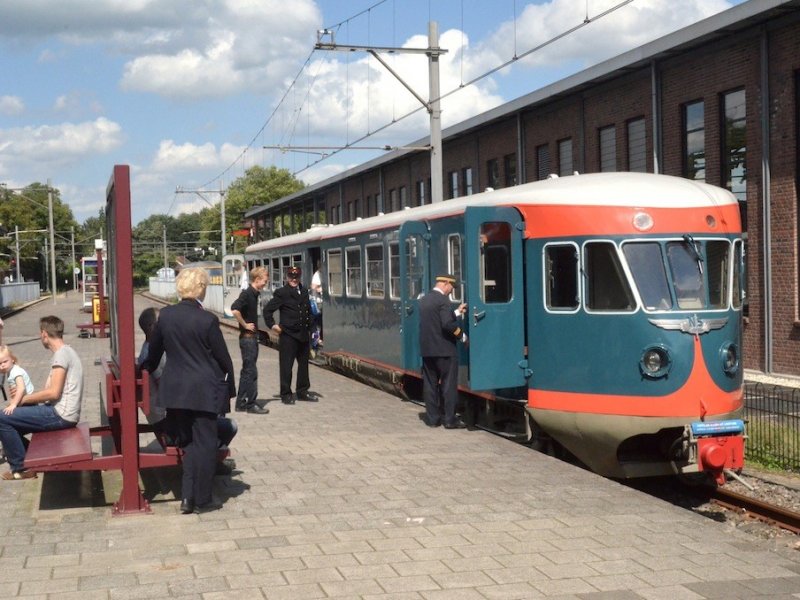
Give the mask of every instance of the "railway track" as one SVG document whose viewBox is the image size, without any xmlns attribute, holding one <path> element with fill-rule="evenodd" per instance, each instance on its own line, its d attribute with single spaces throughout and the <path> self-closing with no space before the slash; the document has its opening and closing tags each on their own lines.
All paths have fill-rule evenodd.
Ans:
<svg viewBox="0 0 800 600">
<path fill-rule="evenodd" d="M 725 488 L 719 488 L 714 491 L 711 498 L 712 502 L 720 506 L 737 513 L 792 532 L 800 535 L 800 513 L 741 494 Z"/>
</svg>

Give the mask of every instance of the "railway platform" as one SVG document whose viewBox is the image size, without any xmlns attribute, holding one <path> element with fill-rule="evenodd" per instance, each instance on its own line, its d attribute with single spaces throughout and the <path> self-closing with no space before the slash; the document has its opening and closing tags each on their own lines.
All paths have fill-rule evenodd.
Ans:
<svg viewBox="0 0 800 600">
<path fill-rule="evenodd" d="M 419 418 L 422 408 L 320 368 L 311 369 L 312 390 L 320 395 L 320 402 L 284 405 L 277 401 L 277 352 L 263 347 L 259 357 L 260 401 L 269 401 L 270 415 L 234 413 L 240 431 L 232 445 L 233 473 L 215 479 L 215 492 L 223 510 L 200 515 L 181 515 L 175 495 L 181 482 L 175 467 L 142 471 L 142 488 L 153 509 L 151 515 L 111 516 L 119 473 L 46 473 L 33 480 L 0 483 L 0 598 L 108 600 L 175 597 L 188 600 L 340 598 L 458 600 L 532 598 L 602 600 L 736 598 L 800 598 L 800 553 L 767 540 L 757 540 L 735 530 L 485 432 L 427 428 Z M 38 319 L 53 313 L 65 320 L 65 338 L 81 355 L 86 376 L 83 420 L 100 423 L 104 376 L 95 359 L 110 354 L 107 338 L 79 338 L 78 324 L 87 320 L 78 294 L 36 304 L 5 319 L 4 339 L 39 388 L 44 384 L 51 356 L 39 343 Z M 237 370 L 240 360 L 236 333 L 224 332 Z M 136 314 L 151 302 L 137 296 Z M 137 350 L 144 339 L 137 330 Z"/>
</svg>

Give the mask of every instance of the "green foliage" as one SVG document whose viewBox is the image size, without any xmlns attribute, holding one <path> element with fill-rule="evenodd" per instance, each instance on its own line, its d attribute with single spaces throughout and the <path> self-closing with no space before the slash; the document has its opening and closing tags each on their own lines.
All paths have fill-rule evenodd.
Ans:
<svg viewBox="0 0 800 600">
<path fill-rule="evenodd" d="M 45 284 L 44 256 L 45 238 L 49 247 L 49 202 L 47 185 L 35 182 L 18 191 L 11 191 L 0 187 L 0 221 L 8 234 L 0 239 L 0 271 L 15 274 L 16 268 L 12 266 L 11 259 L 16 256 L 16 231 L 23 232 L 18 234 L 21 276 L 28 280 L 37 280 Z M 73 227 L 77 234 L 80 229 L 70 208 L 61 201 L 59 189 L 52 189 L 53 223 L 55 242 L 56 266 L 56 280 L 59 286 L 63 286 L 66 279 L 70 288 L 72 283 L 71 234 Z M 76 259 L 80 255 L 76 246 Z M 49 266 L 49 251 L 46 260 Z"/>
<path fill-rule="evenodd" d="M 770 418 L 756 417 L 750 416 L 747 423 L 746 460 L 750 463 L 756 464 L 768 470 L 783 470 L 800 471 L 800 439 L 797 426 L 784 424 Z"/>
</svg>

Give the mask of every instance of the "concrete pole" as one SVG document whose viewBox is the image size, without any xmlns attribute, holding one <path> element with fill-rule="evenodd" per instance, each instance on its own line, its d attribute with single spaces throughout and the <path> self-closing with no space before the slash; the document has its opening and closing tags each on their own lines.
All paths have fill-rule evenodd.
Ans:
<svg viewBox="0 0 800 600">
<path fill-rule="evenodd" d="M 57 278 L 56 271 L 55 251 L 54 228 L 53 205 L 53 198 L 52 189 L 50 185 L 50 180 L 48 180 L 48 201 L 49 223 L 50 253 L 50 263 L 53 304 L 56 304 L 57 287 L 56 278 Z"/>
<path fill-rule="evenodd" d="M 75 272 L 76 264 L 75 253 L 74 230 L 74 225 L 71 228 L 71 259 L 72 269 L 73 291 L 77 291 L 77 275 Z"/>
<path fill-rule="evenodd" d="M 429 73 L 430 118 L 431 170 L 431 200 L 434 204 L 443 200 L 442 146 L 441 127 L 439 62 L 439 47 L 438 24 L 432 20 L 429 24 Z"/>
<path fill-rule="evenodd" d="M 19 232 L 18 225 L 15 225 L 15 241 L 16 263 L 16 282 L 20 282 L 21 275 L 20 266 L 20 259 L 19 236 Z"/>
<path fill-rule="evenodd" d="M 220 261 L 222 263 L 227 252 L 226 240 L 227 236 L 226 229 L 226 218 L 225 195 L 222 181 L 220 181 L 221 224 L 221 254 Z"/>
<path fill-rule="evenodd" d="M 166 278 L 166 269 L 168 269 L 168 261 L 167 244 L 166 225 L 162 223 L 163 233 L 163 253 L 164 267 L 165 271 L 164 272 Z"/>
</svg>

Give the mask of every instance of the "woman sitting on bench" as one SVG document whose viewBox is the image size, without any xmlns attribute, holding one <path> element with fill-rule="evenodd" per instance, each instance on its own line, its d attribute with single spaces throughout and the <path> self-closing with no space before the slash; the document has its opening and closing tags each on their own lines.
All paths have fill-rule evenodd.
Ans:
<svg viewBox="0 0 800 600">
<path fill-rule="evenodd" d="M 0 412 L 0 438 L 11 470 L 0 476 L 4 480 L 19 480 L 36 478 L 36 473 L 23 469 L 27 443 L 23 435 L 30 433 L 63 429 L 74 427 L 79 421 L 83 396 L 83 374 L 81 361 L 77 353 L 63 341 L 64 322 L 56 316 L 47 316 L 40 319 L 40 338 L 44 347 L 53 353 L 51 364 L 51 370 L 44 388 L 23 397 L 18 406 L 10 413 Z"/>
</svg>

